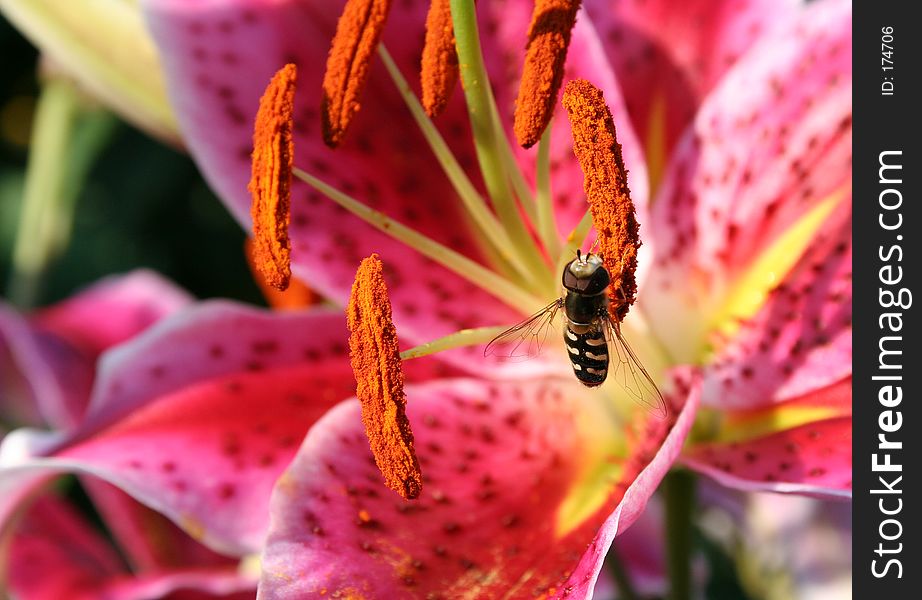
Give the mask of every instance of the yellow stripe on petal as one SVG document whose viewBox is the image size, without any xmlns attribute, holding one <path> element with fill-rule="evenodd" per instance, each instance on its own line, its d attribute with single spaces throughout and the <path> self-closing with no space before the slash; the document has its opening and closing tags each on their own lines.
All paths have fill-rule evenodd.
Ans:
<svg viewBox="0 0 922 600">
<path fill-rule="evenodd" d="M 724 304 L 712 317 L 710 331 L 728 337 L 736 332 L 741 322 L 754 316 L 764 304 L 769 292 L 781 282 L 800 259 L 815 235 L 827 218 L 843 199 L 847 197 L 850 190 L 850 184 L 845 184 L 833 192 L 797 221 L 784 233 L 761 253 L 747 270 L 737 280 L 730 289 Z"/>
<path fill-rule="evenodd" d="M 839 407 L 795 406 L 778 405 L 769 409 L 753 413 L 739 414 L 730 413 L 721 423 L 713 440 L 722 443 L 740 442 L 766 436 L 777 432 L 794 428 L 810 423 L 849 415 L 847 411 Z"/>
<path fill-rule="evenodd" d="M 581 449 L 580 460 L 581 467 L 569 487 L 568 492 L 558 508 L 555 520 L 555 534 L 558 539 L 564 537 L 594 515 L 610 498 L 614 487 L 621 478 L 627 451 L 625 438 L 621 427 L 617 426 L 612 417 L 603 413 L 603 402 L 586 402 L 587 398 L 582 398 L 584 409 L 578 416 L 577 427 L 584 445 Z"/>
<path fill-rule="evenodd" d="M 588 463 L 591 467 L 581 474 L 578 482 L 571 488 L 570 492 L 558 509 L 555 526 L 555 535 L 559 540 L 578 527 L 587 519 L 596 513 L 611 496 L 612 490 L 619 480 L 623 467 L 623 462 L 610 460 L 595 461 Z"/>
</svg>

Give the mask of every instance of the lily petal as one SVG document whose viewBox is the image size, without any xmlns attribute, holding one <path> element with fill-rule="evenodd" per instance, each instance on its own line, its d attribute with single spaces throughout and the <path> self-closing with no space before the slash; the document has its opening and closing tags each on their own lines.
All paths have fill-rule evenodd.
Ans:
<svg viewBox="0 0 922 600">
<path fill-rule="evenodd" d="M 87 476 L 79 478 L 81 486 L 91 499 L 96 512 L 134 572 L 139 573 L 159 572 L 184 569 L 213 567 L 236 568 L 240 560 L 218 554 L 194 540 L 186 533 L 162 515 L 145 506 L 120 489 L 96 477 Z"/>
<path fill-rule="evenodd" d="M 254 582 L 237 573 L 233 566 L 209 569 L 192 567 L 134 577 L 126 571 L 114 549 L 107 545 L 102 537 L 67 504 L 53 497 L 44 497 L 31 506 L 9 544 L 10 589 L 16 597 L 38 600 L 54 600 L 65 597 L 77 600 L 87 600 L 103 597 L 115 600 L 139 600 L 157 597 L 183 597 L 182 593 L 193 594 L 198 598 L 245 598 L 244 591 L 248 591 L 251 599 Z"/>
<path fill-rule="evenodd" d="M 698 444 L 690 448 L 682 459 L 685 464 L 711 477 L 726 486 L 747 491 L 771 491 L 832 498 L 851 498 L 852 462 L 851 379 L 847 378 L 828 387 L 787 402 L 750 410 L 725 412 L 715 441 Z"/>
<path fill-rule="evenodd" d="M 157 321 L 191 303 L 191 297 L 172 283 L 149 271 L 140 270 L 125 275 L 104 279 L 71 298 L 36 312 L 27 319 L 0 305 L 0 344 L 5 345 L 12 363 L 7 369 L 18 371 L 17 376 L 25 384 L 19 393 L 28 396 L 23 402 L 34 405 L 42 415 L 42 420 L 33 420 L 31 424 L 47 423 L 67 430 L 78 423 L 86 408 L 92 383 L 95 359 L 106 349 L 136 335 Z M 5 389 L 4 396 L 11 392 Z"/>
<path fill-rule="evenodd" d="M 705 97 L 721 78 L 760 37 L 793 17 L 802 6 L 797 0 L 774 1 L 770 0 L 699 0 L 677 3 L 666 0 L 645 1 L 587 0 L 583 6 L 595 25 L 626 96 L 628 109 L 637 132 L 641 135 L 653 172 L 653 182 L 658 181 L 674 147 Z"/>
<path fill-rule="evenodd" d="M 364 105 L 340 148 L 333 152 L 321 142 L 319 110 L 322 74 L 339 7 L 327 2 L 236 0 L 189 3 L 175 0 L 144 0 L 143 5 L 153 34 L 163 56 L 171 97 L 191 151 L 210 184 L 245 228 L 250 229 L 248 183 L 253 119 L 262 90 L 274 72 L 287 62 L 297 62 L 299 87 L 295 102 L 295 164 L 378 210 L 478 261 L 482 256 L 455 193 L 423 139 L 382 64 L 374 65 L 364 96 Z M 386 265 L 394 312 L 403 337 L 417 344 L 464 328 L 520 320 L 520 313 L 497 302 L 493 297 L 357 219 L 298 180 L 293 184 L 290 234 L 294 273 L 324 296 L 345 304 L 355 268 L 363 257 L 377 251 Z M 416 3 L 394 3 L 383 39 L 404 74 L 417 72 L 427 6 Z M 437 123 L 463 165 L 476 165 L 464 106 L 454 102 Z"/>
<path fill-rule="evenodd" d="M 624 492 L 615 509 L 604 521 L 574 570 L 562 587 L 564 596 L 576 598 L 588 598 L 603 565 L 604 559 L 615 537 L 633 524 L 640 517 L 653 493 L 679 455 L 686 438 L 693 424 L 700 400 L 696 382 L 697 378 L 691 371 L 682 369 L 671 372 L 676 389 L 670 403 L 673 411 L 679 410 L 664 421 L 650 423 L 647 432 L 649 436 L 641 446 L 640 453 L 634 455 L 633 460 L 637 471 L 636 476 Z M 687 394 L 683 404 L 677 401 L 676 395 Z M 651 456 L 644 456 L 651 448 L 655 449 Z"/>
<path fill-rule="evenodd" d="M 693 361 L 698 358 L 687 340 L 699 340 L 704 332 L 689 332 L 686 323 L 695 323 L 722 307 L 724 297 L 766 248 L 812 210 L 841 201 L 848 195 L 851 168 L 851 8 L 849 2 L 825 1 L 811 4 L 794 24 L 775 31 L 752 48 L 722 80 L 704 102 L 694 124 L 682 140 L 653 211 L 653 232 L 657 240 L 655 263 L 645 296 L 640 298 L 646 312 L 659 316 L 651 324 L 670 347 L 683 349 L 679 360 Z"/>
<path fill-rule="evenodd" d="M 27 511 L 10 543 L 8 568 L 10 591 L 23 598 L 36 598 L 89 597 L 100 582 L 119 573 L 122 568 L 117 553 L 82 519 L 74 508 L 57 498 L 51 496 L 38 499 Z"/>
<path fill-rule="evenodd" d="M 145 335 L 114 349 L 102 357 L 89 410 L 80 431 L 92 431 L 164 395 L 180 391 L 191 385 L 214 378 L 285 368 L 297 369 L 322 368 L 328 363 L 336 365 L 329 375 L 339 375 L 338 367 L 347 354 L 345 320 L 338 310 L 325 309 L 301 313 L 275 313 L 226 301 L 210 301 L 198 304 L 159 324 Z"/>
<path fill-rule="evenodd" d="M 614 553 L 622 563 L 636 591 L 640 594 L 651 597 L 665 594 L 668 590 L 665 540 L 664 505 L 657 496 L 653 496 L 644 511 L 631 527 L 619 535 L 607 554 L 606 560 L 610 561 Z M 596 583 L 595 594 L 598 594 L 599 587 L 607 570 L 602 570 Z"/>
<path fill-rule="evenodd" d="M 852 260 L 851 211 L 846 203 L 816 235 L 799 262 L 782 282 L 772 289 L 761 308 L 752 319 L 742 322 L 705 371 L 703 403 L 724 408 L 745 408 L 784 401 L 825 387 L 851 374 L 852 338 Z"/>
<path fill-rule="evenodd" d="M 36 313 L 33 318 L 37 326 L 67 341 L 94 359 L 106 349 L 129 339 L 164 317 L 192 303 L 192 296 L 171 282 L 151 271 L 139 270 L 128 274 L 104 279 L 72 297 Z"/>
<path fill-rule="evenodd" d="M 280 479 L 273 494 L 270 533 L 264 552 L 259 598 L 295 598 L 340 591 L 378 597 L 433 594 L 450 598 L 462 592 L 487 597 L 548 592 L 567 578 L 602 522 L 612 537 L 623 514 L 622 528 L 636 519 L 660 478 L 677 454 L 693 417 L 695 401 L 689 402 L 662 448 L 631 485 L 607 491 L 614 496 L 579 522 L 561 529 L 568 493 L 586 460 L 587 424 L 578 412 L 588 405 L 584 392 L 568 380 L 548 380 L 525 383 L 491 383 L 474 380 L 454 380 L 407 387 L 408 415 L 413 422 L 417 450 L 425 478 L 422 498 L 410 503 L 397 498 L 384 487 L 370 457 L 355 402 L 341 403 L 312 430 L 290 468 Z M 587 591 L 592 589 L 604 554 L 604 547 L 584 569 Z M 626 487 L 624 500 L 606 522 Z"/>
<path fill-rule="evenodd" d="M 851 416 L 812 423 L 745 442 L 733 444 L 710 444 L 697 447 L 683 460 L 688 466 L 713 478 L 725 486 L 746 491 L 769 491 L 832 498 L 851 498 Z M 790 460 L 784 460 L 785 453 L 790 456 Z"/>
<path fill-rule="evenodd" d="M 72 368 L 72 360 L 80 360 L 75 352 L 66 352 L 57 344 L 45 337 L 38 335 L 30 326 L 26 318 L 4 304 L 0 304 L 0 372 L 3 376 L 0 397 L 0 412 L 5 423 L 14 424 L 40 425 L 45 422 L 66 424 L 86 401 L 86 396 L 90 385 L 86 368 Z M 77 393 L 71 394 L 63 384 L 66 379 Z"/>
<path fill-rule="evenodd" d="M 94 475 L 118 486 L 142 502 L 166 515 L 196 538 L 221 551 L 239 554 L 259 548 L 266 526 L 269 490 L 313 422 L 331 406 L 354 392 L 345 345 L 345 326 L 341 314 L 321 311 L 309 314 L 272 314 L 217 301 L 193 308 L 159 324 L 145 335 L 105 355 L 86 421 L 68 438 L 51 440 L 35 432 L 17 431 L 5 438 L 0 457 L 6 486 L 25 486 L 21 478 L 41 479 L 50 473 L 69 471 Z"/>
</svg>

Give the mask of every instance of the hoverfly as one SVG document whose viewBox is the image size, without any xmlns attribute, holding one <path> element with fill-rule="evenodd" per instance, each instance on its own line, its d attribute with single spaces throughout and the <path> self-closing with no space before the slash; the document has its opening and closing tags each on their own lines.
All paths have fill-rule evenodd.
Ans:
<svg viewBox="0 0 922 600">
<path fill-rule="evenodd" d="M 611 317 L 608 290 L 611 278 L 600 256 L 591 252 L 584 255 L 577 249 L 577 256 L 565 266 L 562 275 L 562 283 L 566 293 L 523 321 L 498 335 L 485 347 L 484 356 L 493 355 L 504 358 L 523 360 L 538 356 L 560 309 L 564 307 L 565 323 L 563 334 L 565 346 L 576 378 L 586 387 L 598 387 L 609 377 L 610 354 L 615 353 L 612 376 L 633 399 L 662 418 L 667 414 L 665 402 L 658 388 L 621 333 L 620 318 Z M 616 315 L 623 315 L 622 311 L 615 311 Z"/>
</svg>

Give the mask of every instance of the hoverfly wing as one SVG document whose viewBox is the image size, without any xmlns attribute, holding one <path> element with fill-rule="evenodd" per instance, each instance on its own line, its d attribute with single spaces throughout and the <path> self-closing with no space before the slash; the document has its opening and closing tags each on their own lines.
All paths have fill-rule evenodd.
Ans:
<svg viewBox="0 0 922 600">
<path fill-rule="evenodd" d="M 607 316 L 603 319 L 606 323 L 609 352 L 612 357 L 612 363 L 609 369 L 609 378 L 614 380 L 626 391 L 630 398 L 648 410 L 658 418 L 665 418 L 668 413 L 666 403 L 661 393 L 653 380 L 634 352 L 621 332 L 620 323 Z"/>
<path fill-rule="evenodd" d="M 494 356 L 515 361 L 524 361 L 539 355 L 548 337 L 557 313 L 563 304 L 563 298 L 558 298 L 531 316 L 496 336 L 484 349 L 484 356 Z"/>
</svg>

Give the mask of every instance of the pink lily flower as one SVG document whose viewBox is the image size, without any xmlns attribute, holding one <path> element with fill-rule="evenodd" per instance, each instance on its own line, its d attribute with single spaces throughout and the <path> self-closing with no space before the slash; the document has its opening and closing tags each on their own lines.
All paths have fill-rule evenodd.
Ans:
<svg viewBox="0 0 922 600">
<path fill-rule="evenodd" d="M 128 275 L 104 280 L 69 299 L 24 317 L 5 305 L 0 303 L 0 368 L 4 374 L 4 393 L 0 401 L 0 414 L 16 423 L 39 426 L 46 425 L 63 430 L 73 429 L 86 412 L 96 361 L 105 350 L 138 335 L 152 324 L 190 304 L 193 298 L 153 273 L 138 271 Z"/>
<path fill-rule="evenodd" d="M 623 324 L 651 370 L 661 374 L 672 365 L 693 365 L 704 370 L 689 394 L 706 403 L 685 463 L 736 487 L 849 496 L 850 254 L 850 6 L 843 2 L 792 3 L 616 4 L 586 2 L 574 29 L 564 78 L 587 77 L 604 90 L 615 119 L 642 231 L 640 290 L 635 310 Z M 294 183 L 290 234 L 293 271 L 333 301 L 344 302 L 359 258 L 376 251 L 386 263 L 395 320 L 402 340 L 417 345 L 467 329 L 518 321 L 554 293 L 556 274 L 535 272 L 513 303 L 463 273 L 452 260 L 381 231 L 394 222 L 350 216 L 361 202 L 488 268 L 495 260 L 481 250 L 490 243 L 462 224 L 477 219 L 458 202 L 466 193 L 439 170 L 458 174 L 433 158 L 386 70 L 375 64 L 352 130 L 335 154 L 321 144 L 319 126 L 321 68 L 338 12 L 317 4 L 248 1 L 190 3 L 148 0 L 144 6 L 164 59 L 171 95 L 189 146 L 204 173 L 235 215 L 248 227 L 250 116 L 269 76 L 287 61 L 300 66 L 295 111 L 296 165 L 315 175 Z M 467 524 L 481 519 L 464 497 L 478 488 L 469 474 L 448 481 L 461 490 L 446 507 L 439 474 L 449 471 L 458 453 L 431 456 L 426 447 L 458 447 L 454 432 L 420 427 L 438 411 L 467 422 L 468 403 L 491 384 L 408 388 L 410 420 L 416 424 L 420 457 L 438 492 L 423 505 L 428 518 L 418 546 L 404 537 L 382 498 L 361 496 L 371 472 L 360 470 L 357 406 L 340 406 L 311 431 L 298 457 L 277 487 L 262 586 L 267 598 L 349 587 L 350 581 L 378 593 L 410 593 L 478 584 L 485 590 L 563 590 L 577 595 L 587 589 L 579 578 L 588 570 L 588 581 L 618 528 L 617 502 L 608 503 L 605 523 L 580 514 L 590 531 L 601 530 L 583 563 L 532 569 L 534 558 L 474 560 L 480 548 L 522 548 L 492 529 L 470 535 L 456 515 L 467 513 Z M 485 60 L 503 123 L 509 123 L 531 3 L 501 2 L 478 7 Z M 545 167 L 527 152 L 515 152 L 525 182 L 550 175 L 554 230 L 542 239 L 548 252 L 583 218 L 582 175 L 573 157 L 565 118 L 553 122 Z M 416 71 L 423 18 L 418 6 L 392 6 L 383 40 L 401 73 Z M 435 122 L 457 164 L 473 171 L 475 155 L 459 96 Z M 508 369 L 488 362 L 469 348 L 444 353 L 458 367 L 508 378 L 535 373 L 538 361 Z M 442 568 L 431 541 L 451 534 L 457 563 Z M 330 477 L 356 492 L 347 504 L 326 505 Z M 543 499 L 545 515 L 561 514 L 553 499 Z M 489 403 L 494 413 L 506 406 L 501 395 Z M 568 548 L 552 534 L 551 548 Z M 484 474 L 462 460 L 467 473 Z M 444 396 L 463 397 L 453 407 Z M 527 256 L 526 242 L 514 246 Z"/>
<path fill-rule="evenodd" d="M 51 500 L 33 508 L 14 541 L 13 566 L 30 563 L 29 556 L 41 555 L 43 564 L 59 564 L 76 578 L 88 578 L 87 594 L 126 587 L 126 597 L 152 586 L 191 585 L 200 580 L 204 591 L 225 589 L 230 579 L 227 560 L 190 548 L 188 537 L 167 544 L 192 563 L 211 567 L 211 571 L 194 573 L 161 564 L 163 548 L 144 546 L 138 538 L 155 526 L 161 539 L 178 533 L 150 510 L 141 510 L 111 485 L 162 513 L 198 540 L 230 556 L 243 556 L 260 550 L 269 524 L 269 493 L 285 466 L 293 460 L 300 439 L 309 431 L 316 435 L 335 435 L 337 444 L 356 445 L 346 430 L 328 423 L 354 410 L 353 402 L 339 403 L 350 395 L 354 386 L 343 339 L 347 336 L 341 312 L 320 309 L 306 313 L 269 313 L 223 302 L 194 305 L 102 355 L 86 414 L 72 432 L 55 434 L 21 429 L 9 434 L 0 448 L 0 487 L 4 489 L 0 511 L 4 519 L 54 473 L 78 472 L 98 505 L 108 509 L 122 545 L 132 545 L 132 556 L 158 566 L 161 577 L 135 577 L 129 586 L 126 574 L 104 557 L 98 569 L 88 569 L 78 556 L 112 555 L 87 538 L 79 520 Z M 465 393 L 478 392 L 485 384 L 476 380 L 451 378 L 458 373 L 448 366 L 419 361 L 408 366 L 407 375 L 423 390 L 450 389 L 456 400 L 454 411 L 474 413 L 462 421 L 462 434 L 489 444 L 489 409 L 471 407 Z M 548 421 L 528 409 L 532 394 L 540 394 L 553 417 L 564 410 L 554 409 L 556 390 L 531 389 L 510 394 L 503 401 L 506 423 L 527 440 L 561 430 L 572 444 L 576 440 L 567 420 Z M 526 460 L 536 463 L 536 477 L 546 470 L 546 481 L 528 480 L 538 494 L 567 476 L 566 458 L 560 455 L 548 469 L 548 457 L 538 455 L 538 448 L 512 446 L 508 451 L 535 453 Z M 25 575 L 11 583 L 40 597 L 51 597 L 63 580 L 43 582 Z M 41 524 L 46 518 L 68 524 L 56 535 Z M 387 490 L 377 492 L 366 479 L 362 491 L 392 502 Z M 515 515 L 502 515 L 511 533 L 520 525 Z M 477 485 L 494 485 L 476 474 Z M 476 460 L 470 450 L 462 460 Z M 483 502 L 490 500 L 490 493 L 480 493 Z M 504 389 L 522 388 L 507 382 Z"/>
<path fill-rule="evenodd" d="M 255 585 L 254 577 L 238 574 L 236 560 L 211 552 L 159 514 L 147 508 L 117 488 L 94 477 L 81 477 L 80 483 L 117 545 L 103 539 L 76 510 L 59 497 L 43 492 L 7 530 L 11 530 L 3 571 L 9 591 L 18 598 L 137 598 L 168 595 L 179 598 L 211 594 L 232 599 L 234 591 L 244 590 L 252 597 Z M 7 422 L 55 429 L 62 435 L 78 429 L 88 409 L 98 358 L 112 348 L 138 336 L 159 321 L 191 305 L 190 295 L 152 273 L 142 271 L 107 279 L 66 300 L 23 317 L 0 304 L 0 357 L 4 375 L 0 392 L 0 416 Z M 3 498 L 3 512 L 18 508 L 21 497 L 36 492 L 41 480 L 32 480 L 23 489 L 13 485 L 12 494 Z"/>
<path fill-rule="evenodd" d="M 554 375 L 567 364 L 551 350 L 545 362 L 499 366 L 464 348 L 442 355 L 457 370 L 445 377 L 427 361 L 409 361 L 408 369 L 430 370 L 410 378 L 408 411 L 426 481 L 423 499 L 408 505 L 387 494 L 370 462 L 355 401 L 333 405 L 350 394 L 351 379 L 341 345 L 345 338 L 340 315 L 268 318 L 224 305 L 190 312 L 120 350 L 94 389 L 95 407 L 76 436 L 54 447 L 34 435 L 10 436 L 3 445 L 8 472 L 78 468 L 105 477 L 159 510 L 214 548 L 239 553 L 260 549 L 268 526 L 261 589 L 265 597 L 296 597 L 319 592 L 395 596 L 474 590 L 483 594 L 587 596 L 614 536 L 632 523 L 680 451 L 700 399 L 715 407 L 700 418 L 688 462 L 731 483 L 813 493 L 847 494 L 840 444 L 825 443 L 851 434 L 843 403 L 817 397 L 820 389 L 840 390 L 848 378 L 850 287 L 846 276 L 850 126 L 850 10 L 843 3 L 818 2 L 806 8 L 751 1 L 743 10 L 709 9 L 704 35 L 689 25 L 702 19 L 661 19 L 654 4 L 609 11 L 587 2 L 574 31 L 564 78 L 587 77 L 603 89 L 616 120 L 644 241 L 638 301 L 623 328 L 662 385 L 670 366 L 687 364 L 702 368 L 702 376 L 676 375 L 670 419 L 651 423 L 647 439 L 626 443 L 620 423 L 604 415 L 608 397 L 590 396 L 573 381 Z M 421 254 L 356 218 L 301 182 L 294 186 L 291 236 L 294 273 L 332 300 L 344 303 L 358 259 L 374 250 L 383 256 L 401 340 L 418 345 L 463 329 L 514 323 L 556 294 L 556 272 L 515 277 L 535 268 L 527 243 L 513 243 L 504 269 L 493 270 L 487 242 L 465 225 L 470 219 L 383 69 L 374 68 L 359 117 L 335 154 L 320 144 L 317 114 L 322 64 L 337 16 L 325 3 L 146 0 L 144 6 L 161 51 L 184 136 L 203 171 L 241 222 L 249 226 L 250 117 L 267 79 L 286 61 L 300 64 L 295 162 L 327 182 L 446 246 L 454 253 Z M 583 219 L 582 174 L 573 158 L 566 119 L 556 119 L 543 168 L 527 152 L 516 152 L 525 182 L 551 175 L 553 229 L 542 241 L 555 246 Z M 479 7 L 484 50 L 499 106 L 510 107 L 531 6 L 510 1 Z M 237 431 L 248 458 L 260 455 L 266 443 L 250 429 L 273 414 L 274 440 L 306 437 L 300 450 L 273 448 L 274 468 L 256 475 L 199 438 L 202 431 Z M 384 41 L 403 73 L 415 72 L 422 15 L 416 7 L 393 6 Z M 437 121 L 457 164 L 472 169 L 475 156 L 459 97 Z M 661 90 L 666 107 L 647 113 L 627 80 L 631 62 L 612 67 L 605 57 L 633 55 L 653 75 L 644 88 Z M 475 277 L 459 275 L 457 254 L 471 259 L 509 293 L 504 301 Z M 729 407 L 755 415 L 744 439 L 726 439 Z M 313 390 L 310 413 L 293 417 L 283 398 L 304 388 Z M 684 110 L 671 109 L 676 70 L 697 90 L 678 99 Z M 673 27 L 660 45 L 641 24 L 650 21 Z M 244 403 L 213 382 L 215 378 L 244 385 Z M 281 351 L 252 355 L 259 341 L 273 340 Z M 305 364 L 296 344 L 310 344 L 319 360 Z M 270 487 L 293 456 L 270 505 L 265 505 Z M 179 413 L 190 428 L 158 426 Z M 131 465 L 125 442 L 134 454 L 158 459 Z M 813 69 L 809 85 L 800 72 L 805 56 Z M 757 471 L 747 465 L 767 459 L 775 468 Z M 781 468 L 780 453 L 789 452 L 795 468 Z M 202 360 L 214 346 L 221 349 L 215 363 Z M 314 399 L 331 385 L 330 403 Z M 153 429 L 167 438 L 138 434 Z"/>
<path fill-rule="evenodd" d="M 221 598 L 229 600 L 242 600 L 253 597 L 255 584 L 252 578 L 238 573 L 233 560 L 212 553 L 180 532 L 153 512 L 143 513 L 135 508 L 134 513 L 145 518 L 146 536 L 132 539 L 143 544 L 144 549 L 161 553 L 162 562 L 141 567 L 135 564 L 131 572 L 127 569 L 119 552 L 72 506 L 56 496 L 44 496 L 35 501 L 16 524 L 8 545 L 6 570 L 9 590 L 14 597 L 32 600 L 68 598 L 92 600 L 100 597 L 123 600 L 150 598 L 190 599 L 197 598 Z"/>
<path fill-rule="evenodd" d="M 666 364 L 707 365 L 704 400 L 724 409 L 750 409 L 768 404 L 780 411 L 786 402 L 838 384 L 846 391 L 850 368 L 849 200 L 850 154 L 850 6 L 847 2 L 787 3 L 687 3 L 681 8 L 656 2 L 628 3 L 587 2 L 576 23 L 565 78 L 589 75 L 605 92 L 615 118 L 643 230 L 641 269 L 648 269 L 636 307 L 662 347 Z M 337 11 L 280 2 L 183 3 L 149 0 L 145 7 L 166 63 L 174 101 L 195 158 L 233 212 L 248 226 L 250 123 L 233 116 L 253 113 L 264 83 L 283 61 L 298 59 L 301 69 L 295 119 L 297 164 L 409 226 L 478 259 L 469 231 L 457 228 L 458 197 L 427 152 L 383 67 L 374 70 L 352 140 L 333 154 L 320 144 L 317 123 L 320 69 Z M 375 250 L 383 256 L 393 281 L 391 293 L 402 338 L 419 344 L 465 327 L 507 322 L 521 318 L 488 294 L 337 208 L 302 182 L 295 182 L 292 228 L 294 269 L 326 296 L 344 302 L 357 259 Z M 530 12 L 530 3 L 502 2 L 479 8 L 484 51 L 499 107 L 509 107 L 517 85 L 516 62 Z M 558 233 L 567 234 L 583 214 L 581 175 L 572 155 L 565 119 L 557 119 L 551 141 L 550 168 Z M 418 39 L 406 34 L 422 24 L 419 8 L 393 7 L 384 40 L 397 64 L 410 74 L 417 60 Z M 461 165 L 473 165 L 469 135 L 456 108 L 437 121 Z M 831 420 L 849 416 L 841 401 L 824 414 Z M 303 23 L 316 35 L 302 36 L 281 25 Z M 519 156 L 528 180 L 535 169 L 531 155 Z M 741 381 L 753 381 L 743 389 L 723 391 Z"/>
<path fill-rule="evenodd" d="M 255 582 L 237 571 L 235 559 L 259 551 L 269 523 L 269 492 L 307 431 L 338 435 L 337 443 L 351 444 L 344 429 L 338 434 L 322 421 L 353 410 L 352 402 L 330 409 L 352 393 L 353 382 L 343 340 L 347 333 L 340 312 L 321 309 L 303 313 L 267 313 L 221 301 L 189 306 L 100 355 L 92 392 L 78 424 L 69 431 L 50 433 L 20 429 L 10 434 L 0 447 L 0 515 L 4 520 L 55 473 L 75 471 L 136 571 L 128 573 L 114 552 L 67 505 L 54 498 L 44 498 L 31 506 L 14 530 L 9 561 L 10 589 L 25 598 L 53 598 L 64 589 L 88 598 L 110 593 L 114 598 L 133 598 L 192 590 L 215 596 L 243 597 Z M 39 314 L 59 338 L 84 339 L 88 347 L 104 348 L 116 331 L 92 326 L 102 317 L 139 326 L 156 313 L 144 300 L 170 304 L 169 294 L 176 296 L 176 309 L 189 301 L 158 280 L 143 289 L 147 276 L 101 286 Z M 417 362 L 408 366 L 407 375 L 422 387 L 453 389 L 459 413 L 464 409 L 464 387 L 483 386 L 472 379 L 450 378 L 458 372 L 444 365 Z M 530 398 L 518 395 L 506 399 L 508 425 L 529 439 L 543 432 L 527 409 Z M 481 405 L 470 418 L 456 421 L 485 444 L 488 430 L 475 421 L 488 416 Z M 21 332 L 10 326 L 4 340 L 15 356 L 27 356 Z M 538 488 L 538 492 L 566 475 L 565 458 L 561 456 Z M 123 297 L 137 298 L 138 309 L 121 317 L 112 308 Z M 223 555 L 214 554 L 137 500 L 153 508 Z M 9 312 L 9 318 L 36 336 L 36 329 Z M 553 390 L 545 390 L 543 403 L 554 406 Z M 547 458 L 535 455 L 536 471 L 547 465 Z M 506 514 L 506 526 L 514 531 L 520 524 Z M 59 573 L 60 577 L 36 577 L 38 572 Z M 29 366 L 43 362 L 32 357 Z"/>
</svg>

